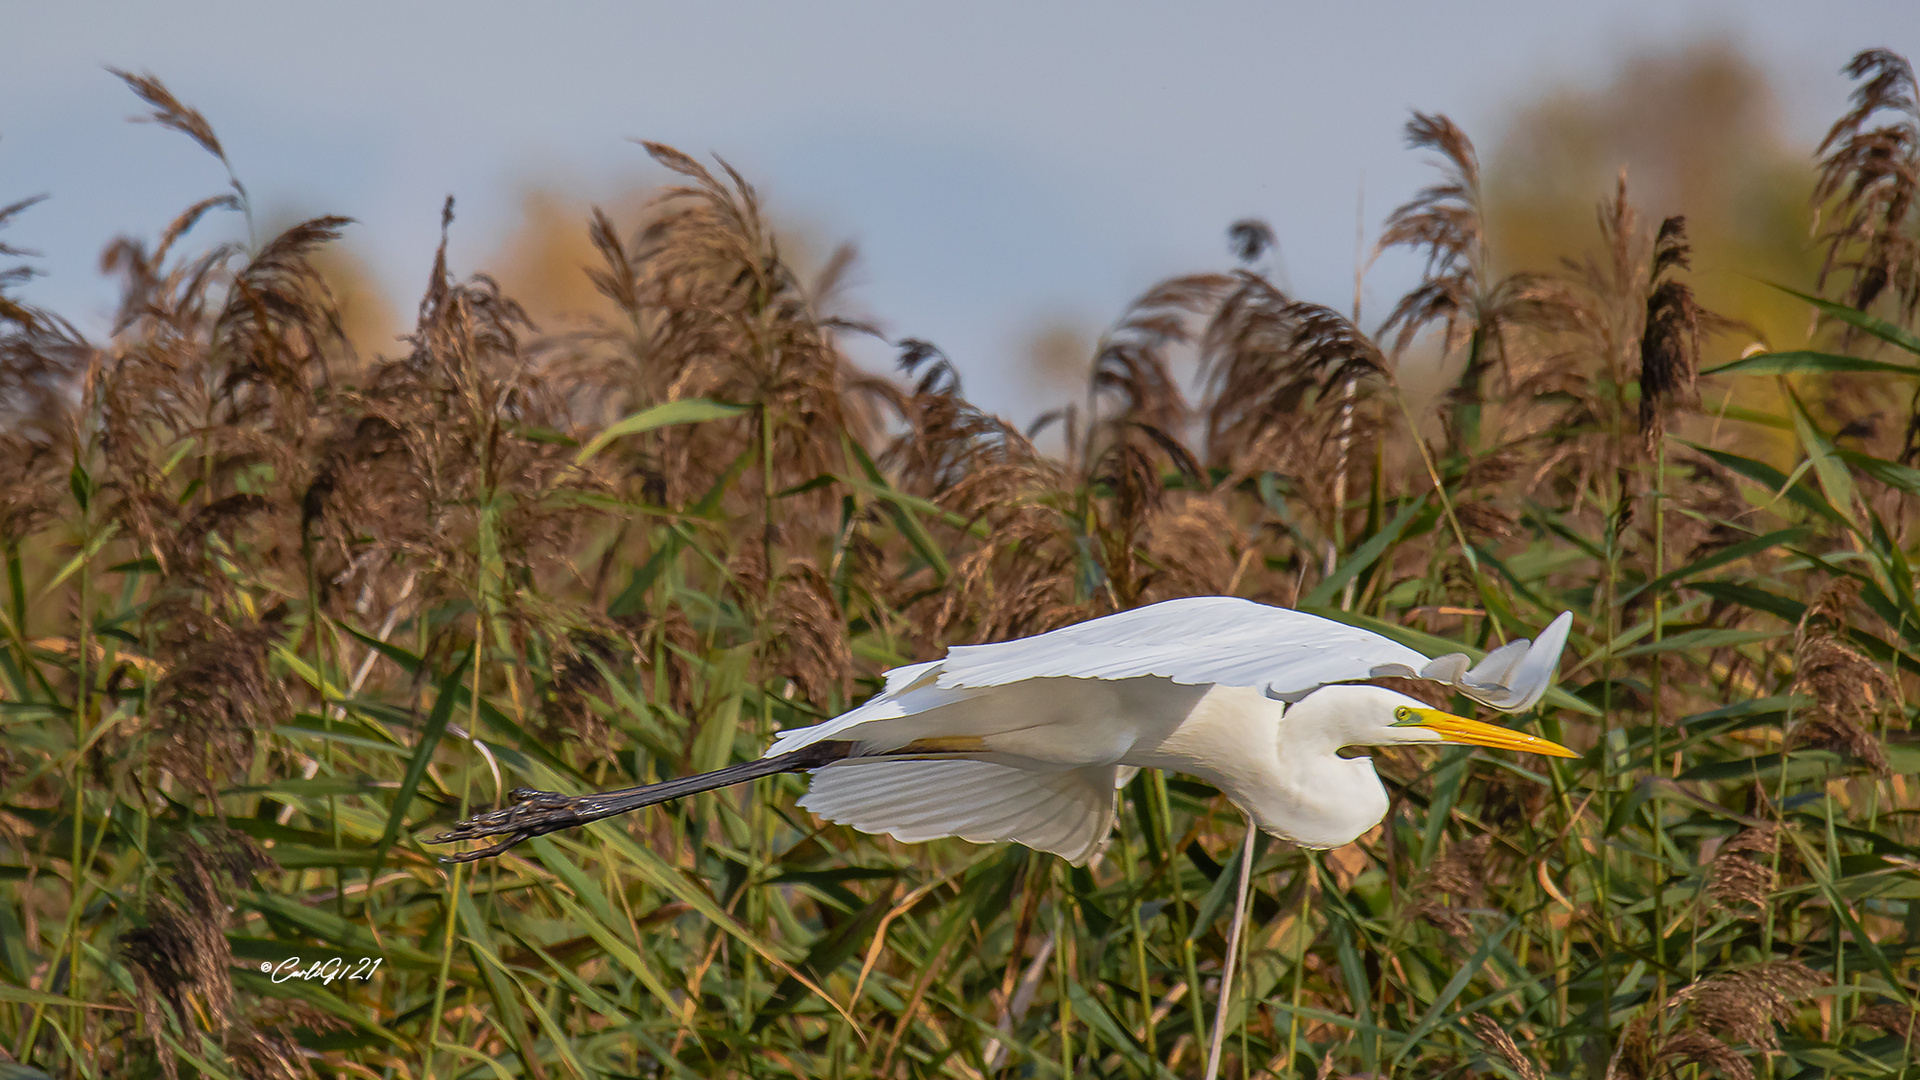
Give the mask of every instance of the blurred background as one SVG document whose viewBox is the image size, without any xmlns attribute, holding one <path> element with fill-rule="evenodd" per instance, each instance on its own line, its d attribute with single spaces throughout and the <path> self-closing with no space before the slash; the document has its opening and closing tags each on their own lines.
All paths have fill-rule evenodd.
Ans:
<svg viewBox="0 0 1920 1080">
<path fill-rule="evenodd" d="M 1745 292 L 1740 271 L 1798 280 L 1811 260 L 1806 201 L 1813 149 L 1850 90 L 1838 68 L 1869 44 L 1920 54 L 1920 17 L 1902 0 L 1825 5 L 1761 2 L 1550 4 L 1186 4 L 1176 19 L 1161 5 L 898 5 L 332 4 L 323 19 L 306 6 L 6 4 L 0 44 L 0 203 L 49 194 L 8 231 L 43 273 L 22 295 L 100 330 L 113 312 L 114 289 L 95 264 L 114 235 L 153 236 L 180 207 L 222 185 L 216 164 L 176 135 L 125 124 L 132 102 L 105 66 L 155 74 L 211 120 L 262 217 L 257 231 L 327 212 L 359 221 L 327 255 L 362 350 L 391 350 L 427 278 L 443 197 L 457 197 L 453 270 L 492 272 L 540 318 L 592 310 L 586 208 L 599 203 L 627 226 L 665 175 L 629 138 L 721 155 L 758 186 L 802 266 L 820 264 L 842 242 L 860 252 L 839 307 L 887 333 L 933 340 L 957 362 L 971 399 L 1019 424 L 1082 391 L 1092 339 L 1137 293 L 1166 275 L 1228 266 L 1225 228 L 1245 216 L 1271 221 L 1279 244 L 1271 270 L 1300 296 L 1346 309 L 1382 218 L 1434 176 L 1428 156 L 1402 148 L 1409 109 L 1447 113 L 1476 141 L 1486 168 L 1495 251 L 1516 266 L 1581 247 L 1594 232 L 1593 208 L 1624 165 L 1645 214 L 1691 213 L 1702 299 L 1774 332 L 1764 306 L 1802 323 L 1805 310 Z M 1393 252 L 1367 273 L 1361 323 L 1371 327 L 1420 275 L 1414 256 Z M 891 350 L 873 340 L 848 343 L 863 364 L 885 367 Z"/>
</svg>

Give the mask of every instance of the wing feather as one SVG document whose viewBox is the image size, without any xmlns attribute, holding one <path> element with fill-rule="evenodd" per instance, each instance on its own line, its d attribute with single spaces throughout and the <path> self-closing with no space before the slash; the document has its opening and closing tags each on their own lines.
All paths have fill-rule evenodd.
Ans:
<svg viewBox="0 0 1920 1080">
<path fill-rule="evenodd" d="M 1514 713 L 1530 708 L 1542 698 L 1551 682 L 1554 669 L 1563 651 L 1571 626 L 1572 612 L 1564 612 L 1557 616 L 1531 645 L 1522 638 L 1491 652 L 1479 664 L 1456 681 L 1462 692 L 1497 709 Z"/>
<path fill-rule="evenodd" d="M 1437 679 L 1492 707 L 1515 712 L 1531 706 L 1545 691 L 1571 625 L 1570 612 L 1555 618 L 1536 644 L 1520 639 L 1491 651 L 1477 666 L 1457 652 L 1435 659 L 1374 632 L 1306 613 L 1232 597 L 1195 597 L 1166 601 L 1016 641 L 950 648 L 937 671 L 925 673 L 942 689 L 989 687 L 1042 676 L 1111 679 L 1156 676 L 1180 683 L 1260 687 L 1278 697 L 1293 699 L 1323 685 L 1393 674 Z"/>
<path fill-rule="evenodd" d="M 886 674 L 883 690 L 858 707 L 819 724 L 777 732 L 764 756 L 770 757 L 796 750 L 816 742 L 837 737 L 859 725 L 874 721 L 897 719 L 972 696 L 977 690 L 950 690 L 937 687 L 932 678 L 940 669 L 945 661 L 932 661 L 890 669 Z"/>
<path fill-rule="evenodd" d="M 1079 865 L 1092 856 L 1110 831 L 1114 813 L 1114 766 L 1042 772 L 971 760 L 890 760 L 846 763 L 816 770 L 800 805 L 823 818 L 867 832 L 889 834 L 906 843 L 952 836 L 980 844 L 1008 840 L 1060 855 Z"/>
<path fill-rule="evenodd" d="M 889 670 L 883 690 L 861 706 L 821 724 L 778 732 L 766 756 L 790 752 L 817 741 L 849 735 L 858 725 L 913 715 L 1003 686 L 1037 678 L 1123 679 L 1152 676 L 1182 684 L 1254 687 L 1294 702 L 1320 686 L 1387 675 L 1427 678 L 1443 683 L 1492 708 L 1515 713 L 1532 707 L 1545 693 L 1571 627 L 1571 613 L 1561 613 L 1532 644 L 1522 638 L 1490 651 L 1477 666 L 1463 653 L 1432 658 L 1375 632 L 1306 613 L 1231 597 L 1193 597 L 1162 602 L 1014 641 L 950 648 L 945 658 Z"/>
<path fill-rule="evenodd" d="M 1156 675 L 1179 683 L 1263 687 L 1283 696 L 1330 683 L 1371 677 L 1379 667 L 1398 666 L 1414 672 L 1429 662 L 1425 655 L 1375 633 L 1308 614 L 1233 597 L 1195 597 L 1166 601 L 1011 642 L 950 648 L 936 679 L 940 688 L 995 686 L 1041 676 L 1116 679 Z"/>
</svg>

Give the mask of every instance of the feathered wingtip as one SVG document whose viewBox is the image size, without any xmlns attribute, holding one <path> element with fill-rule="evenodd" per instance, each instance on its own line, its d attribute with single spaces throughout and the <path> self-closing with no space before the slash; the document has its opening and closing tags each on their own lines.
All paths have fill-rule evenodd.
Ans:
<svg viewBox="0 0 1920 1080">
<path fill-rule="evenodd" d="M 1571 628 L 1572 612 L 1563 612 L 1545 629 L 1537 640 L 1518 639 L 1489 652 L 1478 665 L 1468 667 L 1470 660 L 1465 654 L 1455 653 L 1436 658 L 1421 670 L 1420 677 L 1450 684 L 1462 693 L 1492 708 L 1507 712 L 1521 712 L 1535 705 L 1545 694 Z"/>
</svg>

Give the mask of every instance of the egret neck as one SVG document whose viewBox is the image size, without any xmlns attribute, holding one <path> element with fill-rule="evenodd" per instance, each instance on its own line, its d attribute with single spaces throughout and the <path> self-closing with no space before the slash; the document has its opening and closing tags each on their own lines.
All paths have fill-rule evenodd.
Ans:
<svg viewBox="0 0 1920 1080">
<path fill-rule="evenodd" d="M 1342 758 L 1337 751 L 1357 741 L 1338 724 L 1301 723 L 1329 710 L 1308 705 L 1331 687 L 1291 707 L 1256 689 L 1215 685 L 1198 701 L 1187 718 L 1156 744 L 1137 746 L 1123 763 L 1190 774 L 1214 784 L 1265 830 L 1311 848 L 1333 848 L 1351 842 L 1384 817 L 1390 800 L 1368 757 Z"/>
</svg>

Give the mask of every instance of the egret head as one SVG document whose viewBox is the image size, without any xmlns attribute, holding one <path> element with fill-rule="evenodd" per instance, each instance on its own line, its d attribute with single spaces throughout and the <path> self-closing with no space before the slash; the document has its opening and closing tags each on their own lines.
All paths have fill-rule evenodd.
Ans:
<svg viewBox="0 0 1920 1080">
<path fill-rule="evenodd" d="M 1441 711 L 1401 693 L 1376 686 L 1339 684 L 1316 690 L 1287 712 L 1287 721 L 1335 743 L 1334 748 L 1435 743 L 1469 744 L 1562 757 L 1580 756 L 1565 747 L 1537 736 Z"/>
</svg>

